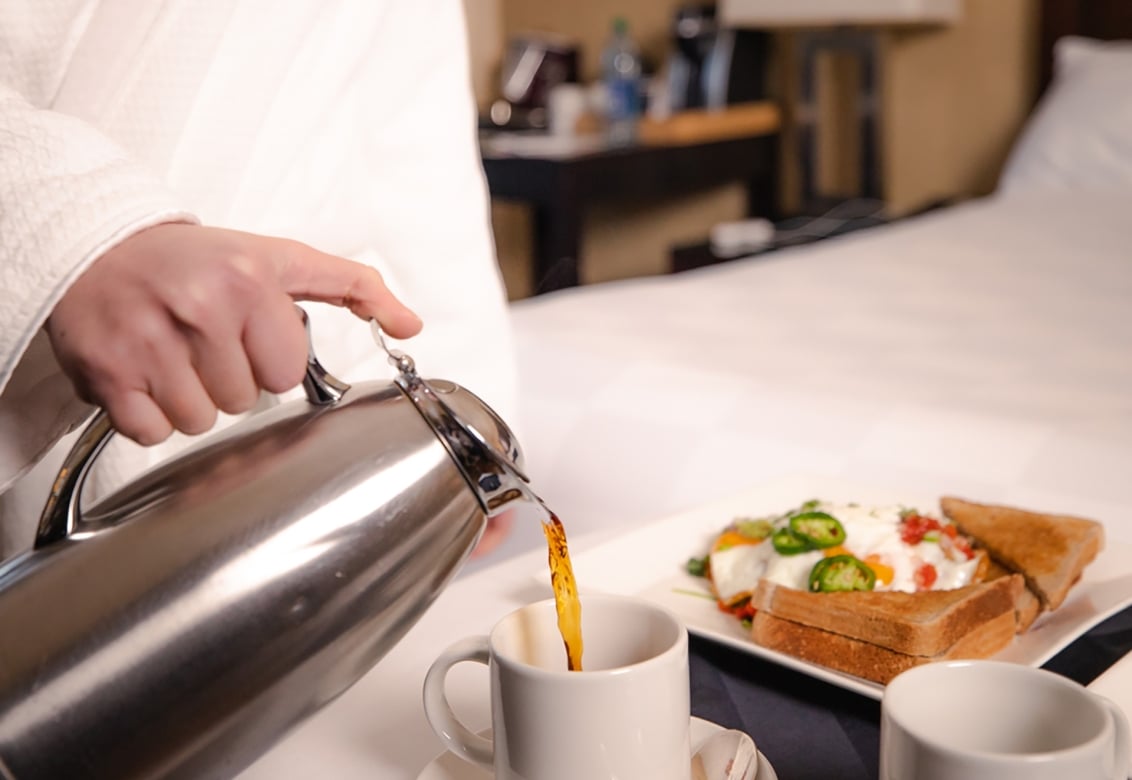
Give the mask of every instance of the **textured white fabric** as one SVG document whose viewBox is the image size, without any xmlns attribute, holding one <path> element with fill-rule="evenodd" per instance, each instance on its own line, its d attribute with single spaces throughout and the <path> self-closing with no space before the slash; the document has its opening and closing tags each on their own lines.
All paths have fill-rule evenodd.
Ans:
<svg viewBox="0 0 1132 780">
<path fill-rule="evenodd" d="M 0 360 L 0 487 L 13 480 L 85 409 L 70 396 L 44 344 L 26 348 L 69 281 L 115 241 L 155 221 L 196 218 L 207 224 L 288 237 L 377 266 L 389 284 L 425 321 L 425 331 L 406 345 L 422 372 L 464 383 L 514 423 L 514 371 L 505 297 L 491 242 L 485 186 L 478 158 L 462 4 L 448 0 L 288 0 L 216 0 L 205 3 L 186 0 L 4 0 L 0 5 L 0 276 L 2 284 Z M 332 307 L 309 303 L 317 352 L 325 366 L 347 379 L 390 375 L 361 321 Z M 184 445 L 179 438 L 149 451 L 116 440 L 100 460 L 96 489 L 105 490 Z M 18 482 L 0 502 L 0 538 L 30 528 L 26 508 L 47 495 L 42 478 Z"/>
<path fill-rule="evenodd" d="M 1065 37 L 1055 45 L 1054 79 L 1011 154 L 1000 181 L 1000 192 L 1013 192 L 1041 189 L 1089 188 L 1099 186 L 1132 187 L 1132 41 L 1103 42 L 1079 37 Z"/>
<path fill-rule="evenodd" d="M 834 240 L 685 274 L 570 290 L 514 304 L 529 471 L 536 487 L 574 534 L 655 519 L 787 474 L 822 474 L 926 494 L 946 492 L 1099 518 L 1113 537 L 1132 543 L 1132 222 L 1128 219 L 1132 190 L 1000 196 Z"/>
<path fill-rule="evenodd" d="M 126 153 L 95 130 L 70 116 L 35 108 L 14 91 L 0 83 L 0 291 L 0 322 L 0 430 L 0 491 L 4 489 L 60 435 L 89 411 L 76 403 L 56 404 L 71 395 L 69 382 L 57 371 L 49 349 L 28 350 L 33 338 L 70 282 L 97 256 L 131 233 L 160 221 L 191 219 L 161 182 L 130 159 Z M 0 541 L 7 526 L 0 512 Z M 26 353 L 29 359 L 17 370 L 18 362 Z"/>
</svg>

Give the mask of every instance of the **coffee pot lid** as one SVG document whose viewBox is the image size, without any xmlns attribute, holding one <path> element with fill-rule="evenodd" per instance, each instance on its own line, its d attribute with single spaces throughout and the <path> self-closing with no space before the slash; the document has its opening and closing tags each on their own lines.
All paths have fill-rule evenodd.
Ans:
<svg viewBox="0 0 1132 780">
<path fill-rule="evenodd" d="M 451 381 L 439 379 L 424 380 L 417 372 L 413 359 L 401 350 L 389 348 L 379 324 L 372 320 L 371 327 L 376 344 L 387 354 L 389 362 L 397 371 L 394 381 L 413 403 L 449 451 L 488 515 L 498 514 L 516 500 L 531 500 L 532 494 L 526 484 L 530 481 L 522 470 L 523 456 L 521 448 L 512 431 L 493 409 L 472 392 Z"/>
</svg>

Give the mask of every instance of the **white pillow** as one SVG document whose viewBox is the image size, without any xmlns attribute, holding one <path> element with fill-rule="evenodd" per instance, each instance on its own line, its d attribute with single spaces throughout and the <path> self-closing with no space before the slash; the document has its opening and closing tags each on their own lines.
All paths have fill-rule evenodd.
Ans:
<svg viewBox="0 0 1132 780">
<path fill-rule="evenodd" d="M 1077 37 L 1059 39 L 1054 48 L 1054 78 L 1013 150 L 999 184 L 999 192 L 1096 187 L 1132 187 L 1132 41 L 1105 42 Z"/>
</svg>

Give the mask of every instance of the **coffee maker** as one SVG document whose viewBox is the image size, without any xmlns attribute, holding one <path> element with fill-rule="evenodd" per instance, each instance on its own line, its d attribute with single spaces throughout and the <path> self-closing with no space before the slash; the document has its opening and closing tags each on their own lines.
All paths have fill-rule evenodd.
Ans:
<svg viewBox="0 0 1132 780">
<path fill-rule="evenodd" d="M 693 109 L 717 109 L 731 104 L 762 100 L 765 96 L 765 75 L 770 43 L 769 34 L 761 31 L 732 29 L 721 26 L 717 18 L 715 5 L 711 3 L 695 3 L 681 6 L 676 10 L 673 26 L 673 50 L 668 61 L 668 90 L 670 107 L 674 111 Z"/>
<path fill-rule="evenodd" d="M 485 127 L 512 130 L 545 130 L 548 125 L 547 103 L 550 91 L 562 83 L 578 83 L 579 49 L 576 41 L 547 32 L 519 34 L 509 42 L 501 67 L 500 80 L 501 97 L 492 104 Z"/>
</svg>

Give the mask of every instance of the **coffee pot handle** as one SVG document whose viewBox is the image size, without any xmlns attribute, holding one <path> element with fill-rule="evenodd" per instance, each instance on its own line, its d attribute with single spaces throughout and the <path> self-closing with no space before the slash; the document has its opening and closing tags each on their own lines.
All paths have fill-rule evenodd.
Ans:
<svg viewBox="0 0 1132 780">
<path fill-rule="evenodd" d="M 38 549 L 74 535 L 80 520 L 78 499 L 88 473 L 98 455 L 115 433 L 107 413 L 99 409 L 80 435 L 65 458 L 56 477 L 40 519 L 34 546 Z"/>
<path fill-rule="evenodd" d="M 38 549 L 65 538 L 82 538 L 78 530 L 81 520 L 79 501 L 83 485 L 93 463 L 115 432 L 106 411 L 98 409 L 68 453 L 57 475 L 40 518 L 34 546 Z M 302 382 L 302 386 L 309 402 L 316 405 L 327 405 L 335 403 L 350 389 L 350 385 L 331 375 L 319 362 L 314 352 L 309 317 L 301 307 L 296 306 L 307 333 L 308 341 L 307 368 Z"/>
<path fill-rule="evenodd" d="M 350 388 L 349 384 L 333 376 L 320 364 L 315 353 L 314 348 L 309 317 L 303 308 L 296 306 L 306 330 L 308 342 L 307 368 L 302 382 L 302 386 L 309 402 L 316 405 L 327 405 L 337 402 Z"/>
</svg>

